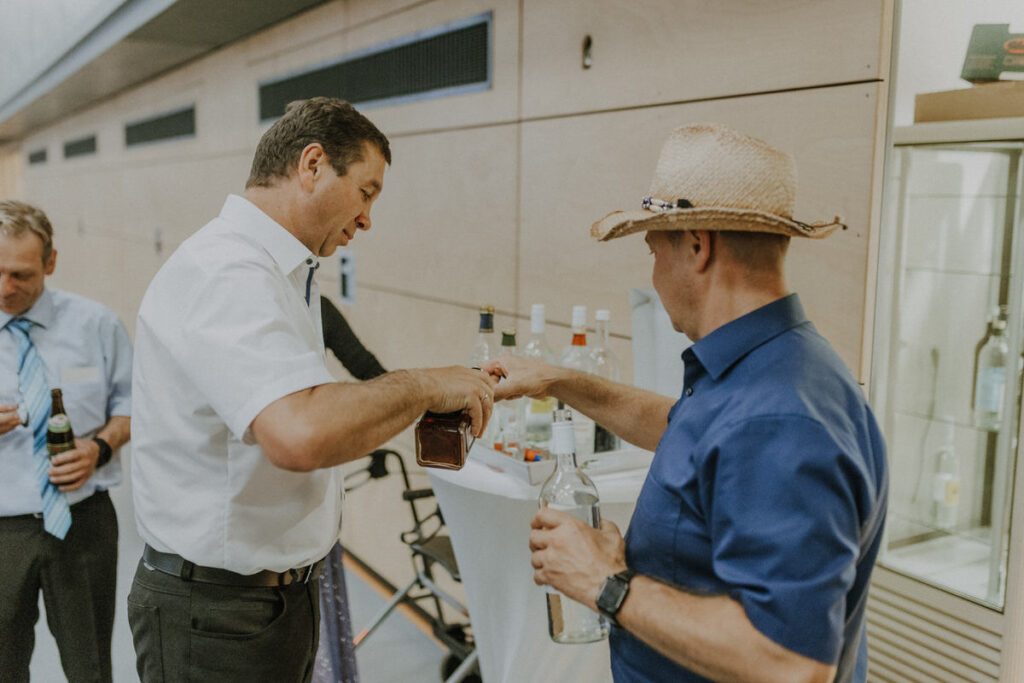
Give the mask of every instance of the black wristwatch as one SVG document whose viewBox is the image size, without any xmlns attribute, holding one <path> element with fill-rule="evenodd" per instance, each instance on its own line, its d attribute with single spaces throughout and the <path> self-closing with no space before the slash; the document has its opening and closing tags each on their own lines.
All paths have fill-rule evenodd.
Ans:
<svg viewBox="0 0 1024 683">
<path fill-rule="evenodd" d="M 596 603 L 599 612 L 613 624 L 619 626 L 618 622 L 616 617 L 629 592 L 631 580 L 636 573 L 633 569 L 627 569 L 611 576 L 607 577 L 597 598 Z"/>
<path fill-rule="evenodd" d="M 98 468 L 107 464 L 111 459 L 113 451 L 109 443 L 105 440 L 99 437 L 93 437 L 93 441 L 97 443 L 99 447 L 99 455 L 96 467 Z"/>
</svg>

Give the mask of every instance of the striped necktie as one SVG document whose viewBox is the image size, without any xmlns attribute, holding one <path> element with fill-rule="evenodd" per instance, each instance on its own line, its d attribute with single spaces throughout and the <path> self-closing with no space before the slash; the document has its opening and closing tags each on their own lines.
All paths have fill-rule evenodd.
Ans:
<svg viewBox="0 0 1024 683">
<path fill-rule="evenodd" d="M 21 391 L 29 416 L 29 426 L 33 435 L 33 449 L 36 474 L 42 500 L 44 528 L 47 532 L 60 539 L 64 539 L 71 526 L 71 514 L 66 495 L 50 482 L 48 472 L 50 465 L 47 447 L 47 428 L 52 406 L 43 362 L 29 335 L 32 322 L 24 318 L 14 318 L 7 325 L 17 340 L 19 347 L 18 373 Z"/>
</svg>

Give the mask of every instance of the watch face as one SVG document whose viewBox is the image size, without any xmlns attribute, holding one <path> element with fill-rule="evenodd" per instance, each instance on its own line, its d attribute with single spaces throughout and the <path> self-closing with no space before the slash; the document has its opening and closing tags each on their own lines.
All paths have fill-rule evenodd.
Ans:
<svg viewBox="0 0 1024 683">
<path fill-rule="evenodd" d="M 614 575 L 607 578 L 597 599 L 597 605 L 600 611 L 606 616 L 613 619 L 618 612 L 629 590 L 629 578 L 625 578 L 619 575 Z"/>
</svg>

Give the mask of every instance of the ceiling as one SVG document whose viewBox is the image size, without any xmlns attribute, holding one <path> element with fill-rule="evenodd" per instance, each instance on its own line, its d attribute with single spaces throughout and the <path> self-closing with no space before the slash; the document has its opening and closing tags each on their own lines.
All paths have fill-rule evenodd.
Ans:
<svg viewBox="0 0 1024 683">
<path fill-rule="evenodd" d="M 18 140 L 58 120 L 203 55 L 325 2 L 320 0 L 128 0 L 35 79 L 5 102 L 0 102 L 0 144 Z"/>
</svg>

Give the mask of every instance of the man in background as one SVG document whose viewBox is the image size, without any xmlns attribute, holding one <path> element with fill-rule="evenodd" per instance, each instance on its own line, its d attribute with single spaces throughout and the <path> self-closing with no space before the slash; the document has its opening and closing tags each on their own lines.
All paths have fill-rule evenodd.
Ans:
<svg viewBox="0 0 1024 683">
<path fill-rule="evenodd" d="M 675 130 L 663 147 L 651 189 L 637 210 L 613 213 L 592 226 L 592 235 L 603 241 L 642 231 L 653 259 L 652 282 L 674 326 L 695 342 L 682 355 L 686 371 L 679 401 L 586 374 L 519 359 L 500 360 L 487 368 L 507 376 L 496 397 L 554 396 L 655 455 L 624 541 L 612 523 L 597 531 L 565 513 L 546 509 L 535 515 L 530 541 L 535 579 L 604 614 L 612 622 L 611 663 L 616 682 L 701 681 L 860 682 L 866 679 L 865 613 L 869 581 L 882 537 L 888 481 L 882 436 L 857 382 L 805 315 L 798 297 L 785 285 L 784 258 L 791 238 L 824 238 L 841 223 L 809 225 L 791 218 L 795 197 L 795 166 L 790 156 L 760 141 L 719 125 L 692 125 Z"/>
<path fill-rule="evenodd" d="M 41 590 L 49 627 L 57 642 L 63 669 L 69 681 L 111 681 L 110 645 L 114 617 L 118 524 L 107 489 L 122 481 L 118 449 L 130 439 L 131 346 L 125 329 L 111 309 L 83 297 L 44 286 L 47 277 L 55 272 L 57 260 L 51 225 L 44 212 L 21 201 L 0 200 L 0 485 L 0 631 L 0 680 L 28 681 Z M 62 388 L 65 409 L 76 434 L 75 448 L 48 460 L 46 435 L 51 406 L 50 389 Z"/>
</svg>

